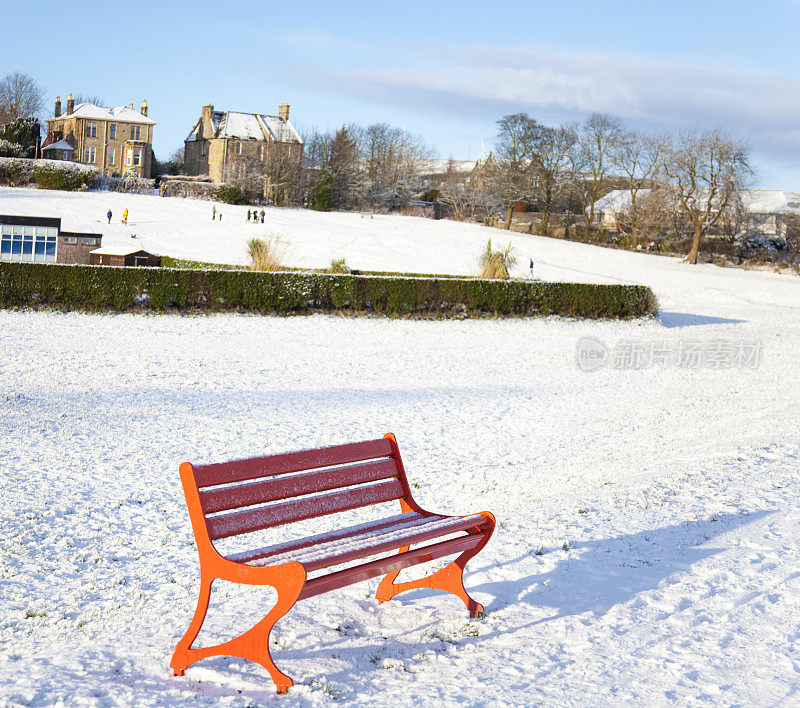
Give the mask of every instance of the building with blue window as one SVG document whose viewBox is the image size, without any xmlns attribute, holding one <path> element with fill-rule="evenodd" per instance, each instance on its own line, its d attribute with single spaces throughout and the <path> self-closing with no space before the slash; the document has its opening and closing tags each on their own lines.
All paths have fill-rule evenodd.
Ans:
<svg viewBox="0 0 800 708">
<path fill-rule="evenodd" d="M 58 263 L 73 264 L 90 264 L 89 252 L 101 246 L 102 234 L 92 233 L 61 231 L 61 218 L 11 215 L 0 215 L 0 262 Z"/>
</svg>

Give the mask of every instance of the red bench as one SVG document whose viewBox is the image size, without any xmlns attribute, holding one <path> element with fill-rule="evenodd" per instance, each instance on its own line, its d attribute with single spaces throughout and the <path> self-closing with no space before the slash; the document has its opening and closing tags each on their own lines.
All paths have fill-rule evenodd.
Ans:
<svg viewBox="0 0 800 708">
<path fill-rule="evenodd" d="M 200 560 L 200 590 L 196 611 L 186 633 L 177 646 L 169 666 L 180 676 L 188 666 L 206 657 L 218 655 L 236 656 L 256 662 L 267 670 L 281 694 L 294 682 L 276 667 L 269 653 L 269 634 L 274 625 L 297 601 L 384 574 L 376 594 L 379 604 L 408 589 L 431 588 L 453 593 L 461 599 L 475 618 L 484 608 L 467 594 L 462 579 L 464 565 L 486 545 L 494 529 L 495 519 L 488 511 L 461 517 L 448 517 L 424 511 L 413 501 L 395 437 L 387 433 L 382 439 L 196 467 L 185 461 L 179 469 Z M 216 579 L 245 584 L 274 586 L 278 602 L 265 617 L 245 633 L 223 644 L 202 648 L 191 648 L 205 618 L 212 585 Z M 403 513 L 246 552 L 223 555 L 214 546 L 214 541 L 330 514 L 383 503 L 398 499 Z M 455 554 L 459 556 L 443 568 L 417 581 L 394 583 L 401 569 Z"/>
</svg>

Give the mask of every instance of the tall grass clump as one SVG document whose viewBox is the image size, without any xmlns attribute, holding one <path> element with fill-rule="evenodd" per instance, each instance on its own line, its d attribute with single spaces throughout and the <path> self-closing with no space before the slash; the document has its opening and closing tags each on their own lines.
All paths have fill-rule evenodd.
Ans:
<svg viewBox="0 0 800 708">
<path fill-rule="evenodd" d="M 333 274 L 350 274 L 351 270 L 347 264 L 346 259 L 344 257 L 337 259 L 332 259 L 328 271 Z"/>
<path fill-rule="evenodd" d="M 485 251 L 479 255 L 478 261 L 480 277 L 488 279 L 510 279 L 510 271 L 517 263 L 517 257 L 514 255 L 512 246 L 510 242 L 504 250 L 497 251 L 493 250 L 491 240 L 492 239 L 488 239 Z"/>
<path fill-rule="evenodd" d="M 284 261 L 286 250 L 288 244 L 278 236 L 272 236 L 268 239 L 256 238 L 251 238 L 247 243 L 248 254 L 251 262 L 250 266 L 251 270 L 258 271 L 278 271 L 285 270 Z"/>
</svg>

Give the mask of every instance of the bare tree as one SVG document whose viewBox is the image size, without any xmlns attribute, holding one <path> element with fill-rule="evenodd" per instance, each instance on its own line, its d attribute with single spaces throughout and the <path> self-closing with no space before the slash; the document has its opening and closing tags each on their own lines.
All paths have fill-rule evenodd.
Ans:
<svg viewBox="0 0 800 708">
<path fill-rule="evenodd" d="M 786 247 L 788 255 L 788 265 L 795 266 L 800 255 L 800 213 L 794 212 L 788 212 L 783 215 L 785 233 Z"/>
<path fill-rule="evenodd" d="M 574 189 L 590 227 L 594 223 L 595 213 L 595 202 L 604 195 L 611 165 L 610 156 L 622 133 L 622 125 L 619 119 L 605 114 L 594 113 L 588 116 L 582 124 L 570 127 L 575 137 L 570 156 Z"/>
<path fill-rule="evenodd" d="M 0 124 L 9 123 L 20 118 L 35 116 L 43 110 L 45 92 L 30 75 L 19 72 L 11 72 L 0 79 Z"/>
<path fill-rule="evenodd" d="M 510 230 L 515 203 L 522 201 L 532 201 L 535 197 L 534 193 L 536 176 L 533 167 L 537 139 L 544 127 L 525 113 L 518 113 L 505 116 L 497 122 L 498 132 L 494 153 L 492 157 L 493 164 L 487 178 L 489 189 L 503 201 L 506 211 L 505 228 Z"/>
<path fill-rule="evenodd" d="M 609 163 L 615 171 L 626 178 L 627 187 L 630 197 L 630 206 L 627 216 L 627 225 L 624 217 L 620 214 L 617 220 L 618 228 L 629 230 L 635 243 L 639 242 L 641 235 L 641 224 L 642 216 L 639 206 L 639 197 L 642 190 L 652 188 L 657 185 L 659 175 L 662 171 L 670 138 L 666 135 L 648 135 L 633 131 L 629 131 L 619 135 L 618 139 L 612 143 L 609 155 Z"/>
<path fill-rule="evenodd" d="M 550 216 L 556 205 L 568 187 L 571 168 L 570 153 L 574 140 L 574 133 L 563 127 L 557 128 L 543 127 L 533 133 L 534 141 L 532 148 L 533 156 L 532 167 L 534 176 L 533 187 L 538 200 L 542 216 L 542 227 L 543 235 L 548 235 Z"/>
<path fill-rule="evenodd" d="M 702 240 L 728 210 L 734 208 L 740 191 L 749 183 L 754 174 L 750 164 L 750 149 L 746 143 L 734 140 L 721 130 L 717 129 L 700 133 L 693 131 L 683 131 L 672 145 L 665 163 L 665 171 L 672 191 L 681 211 L 689 222 L 692 230 L 692 243 L 686 258 L 689 263 L 696 263 Z"/>
<path fill-rule="evenodd" d="M 73 99 L 76 106 L 77 105 L 83 103 L 89 103 L 101 107 L 107 106 L 106 105 L 105 99 L 98 94 L 94 93 L 79 93 L 74 95 Z"/>
</svg>

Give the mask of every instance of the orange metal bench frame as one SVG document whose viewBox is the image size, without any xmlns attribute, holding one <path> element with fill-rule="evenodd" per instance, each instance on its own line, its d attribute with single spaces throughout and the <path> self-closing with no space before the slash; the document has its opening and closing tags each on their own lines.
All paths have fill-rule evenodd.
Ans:
<svg viewBox="0 0 800 708">
<path fill-rule="evenodd" d="M 185 461 L 179 469 L 200 560 L 200 588 L 196 611 L 185 634 L 176 647 L 170 663 L 175 675 L 181 676 L 188 666 L 209 656 L 230 655 L 253 661 L 266 669 L 281 694 L 294 684 L 291 678 L 277 668 L 269 652 L 269 635 L 275 623 L 299 600 L 385 574 L 375 594 L 380 604 L 409 589 L 428 588 L 449 592 L 460 598 L 474 618 L 485 608 L 469 596 L 463 584 L 464 565 L 486 545 L 494 529 L 495 519 L 488 511 L 468 517 L 444 517 L 426 512 L 413 500 L 394 434 L 388 433 L 381 439 L 266 457 L 195 467 Z M 423 526 L 405 546 L 387 544 L 363 547 L 336 556 L 334 565 L 396 549 L 398 553 L 309 579 L 308 573 L 327 566 L 324 558 L 307 564 L 296 561 L 257 566 L 224 557 L 215 549 L 214 540 L 243 533 L 388 501 L 399 499 L 402 515 L 409 513 L 454 523 L 465 535 L 411 549 L 412 545 L 443 536 L 437 532 L 426 533 Z M 249 630 L 225 643 L 203 648 L 191 648 L 206 616 L 213 582 L 218 579 L 236 583 L 274 587 L 278 601 L 265 617 Z M 454 554 L 460 555 L 445 567 L 420 580 L 398 583 L 394 582 L 402 569 Z M 288 544 L 290 552 L 314 546 L 317 537 Z M 327 539 L 348 539 L 347 532 L 326 534 Z M 287 478 L 280 475 L 321 469 L 319 472 Z M 325 505 L 319 505 L 320 493 L 324 493 Z M 278 501 L 266 507 L 255 505 Z M 369 486 L 352 487 L 368 481 Z"/>
</svg>

